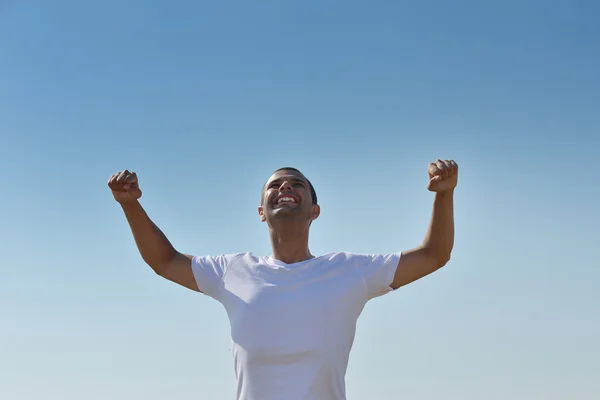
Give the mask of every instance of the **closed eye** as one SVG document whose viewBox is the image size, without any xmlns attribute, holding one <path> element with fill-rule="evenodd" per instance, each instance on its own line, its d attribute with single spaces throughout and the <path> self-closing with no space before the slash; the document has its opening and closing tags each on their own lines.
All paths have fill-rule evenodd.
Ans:
<svg viewBox="0 0 600 400">
<path fill-rule="evenodd" d="M 270 189 L 275 188 L 279 188 L 277 187 L 281 186 L 281 182 L 277 181 L 273 181 L 268 187 Z M 298 181 L 293 184 L 294 187 L 306 187 L 305 183 L 300 181 Z"/>
</svg>

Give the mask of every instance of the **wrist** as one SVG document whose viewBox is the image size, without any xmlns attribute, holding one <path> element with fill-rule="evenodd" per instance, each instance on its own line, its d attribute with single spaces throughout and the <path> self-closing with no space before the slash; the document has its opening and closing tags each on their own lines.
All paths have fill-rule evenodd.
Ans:
<svg viewBox="0 0 600 400">
<path fill-rule="evenodd" d="M 438 197 L 445 197 L 452 196 L 454 192 L 454 188 L 450 189 L 448 189 L 443 191 L 437 192 L 435 192 L 435 196 Z"/>
<path fill-rule="evenodd" d="M 139 199 L 136 199 L 132 201 L 119 202 L 120 206 L 122 207 L 123 211 L 127 212 L 139 209 L 141 205 L 138 200 Z"/>
</svg>

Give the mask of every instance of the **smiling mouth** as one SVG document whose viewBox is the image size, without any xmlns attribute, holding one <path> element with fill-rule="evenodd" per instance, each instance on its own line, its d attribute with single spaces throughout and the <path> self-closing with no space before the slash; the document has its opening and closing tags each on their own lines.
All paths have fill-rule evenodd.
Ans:
<svg viewBox="0 0 600 400">
<path fill-rule="evenodd" d="M 295 204 L 297 204 L 297 202 L 293 197 L 287 196 L 281 196 L 275 201 L 274 205 L 277 206 Z"/>
</svg>

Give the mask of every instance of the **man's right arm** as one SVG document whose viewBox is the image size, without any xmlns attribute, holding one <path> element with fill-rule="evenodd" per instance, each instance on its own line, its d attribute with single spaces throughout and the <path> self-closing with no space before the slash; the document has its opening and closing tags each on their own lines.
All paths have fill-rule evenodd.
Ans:
<svg viewBox="0 0 600 400">
<path fill-rule="evenodd" d="M 133 234 L 135 241 L 143 259 L 157 274 L 171 281 L 195 291 L 200 291 L 192 269 L 192 256 L 179 253 L 160 230 L 150 219 L 139 202 L 142 193 L 139 186 L 137 176 L 134 172 L 124 171 L 113 174 L 107 183 L 116 201 L 120 204 L 125 214 Z"/>
<path fill-rule="evenodd" d="M 200 291 L 196 282 L 192 269 L 192 256 L 180 253 L 175 249 L 163 233 L 151 220 L 139 202 L 135 201 L 121 204 L 122 207 L 132 232 L 137 246 L 140 253 L 145 262 L 159 275 L 171 281 L 195 291 Z"/>
</svg>

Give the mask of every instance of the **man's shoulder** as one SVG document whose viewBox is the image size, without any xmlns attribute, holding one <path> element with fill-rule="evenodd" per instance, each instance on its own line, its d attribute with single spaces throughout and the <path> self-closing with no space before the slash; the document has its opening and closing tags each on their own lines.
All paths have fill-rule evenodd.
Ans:
<svg viewBox="0 0 600 400">
<path fill-rule="evenodd" d="M 355 266 L 367 262 L 372 259 L 373 255 L 347 251 L 335 251 L 326 253 L 316 258 L 321 262 L 327 264 L 346 265 L 351 265 Z"/>
<path fill-rule="evenodd" d="M 229 253 L 198 255 L 192 257 L 193 262 L 197 264 L 219 264 L 225 266 L 229 265 L 235 260 L 249 257 L 253 257 L 252 252 L 240 252 L 238 253 Z"/>
<path fill-rule="evenodd" d="M 339 251 L 335 252 L 326 253 L 319 257 L 324 263 L 347 264 L 351 264 L 357 267 L 375 264 L 391 262 L 397 262 L 400 256 L 400 253 L 387 253 L 389 254 L 351 252 L 349 251 Z"/>
<path fill-rule="evenodd" d="M 346 251 L 335 251 L 326 253 L 319 257 L 325 260 L 338 261 L 350 260 L 355 259 L 360 259 L 373 256 L 365 253 L 361 253 Z"/>
</svg>

